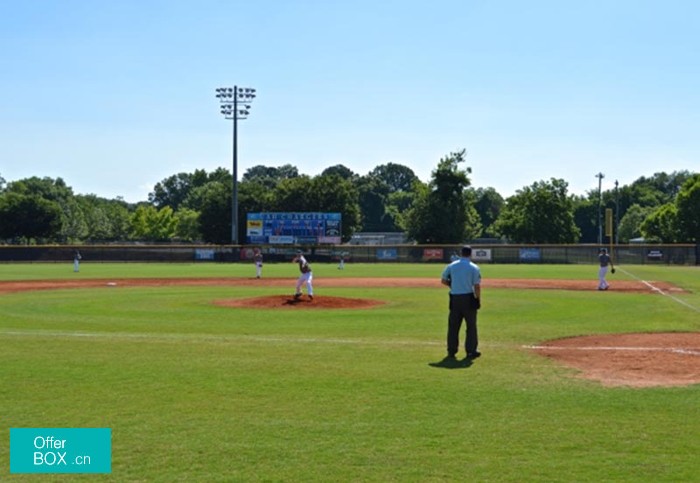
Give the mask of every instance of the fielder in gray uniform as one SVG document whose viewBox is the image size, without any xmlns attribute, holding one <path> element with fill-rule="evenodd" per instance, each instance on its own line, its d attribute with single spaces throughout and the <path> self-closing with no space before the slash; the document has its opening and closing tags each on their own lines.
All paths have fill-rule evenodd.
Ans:
<svg viewBox="0 0 700 483">
<path fill-rule="evenodd" d="M 79 272 L 80 262 L 82 258 L 82 257 L 80 253 L 77 249 L 75 250 L 74 251 L 74 256 L 73 271 L 75 272 Z"/>
<path fill-rule="evenodd" d="M 261 278 L 262 276 L 263 260 L 263 256 L 261 250 L 257 247 L 254 251 L 253 259 L 256 267 L 256 278 Z"/>
<path fill-rule="evenodd" d="M 604 291 L 609 289 L 609 284 L 607 283 L 606 278 L 608 271 L 608 266 L 610 266 L 611 272 L 615 273 L 614 265 L 610 256 L 605 248 L 601 248 L 599 252 L 599 266 L 598 280 L 599 278 L 598 290 Z"/>
</svg>

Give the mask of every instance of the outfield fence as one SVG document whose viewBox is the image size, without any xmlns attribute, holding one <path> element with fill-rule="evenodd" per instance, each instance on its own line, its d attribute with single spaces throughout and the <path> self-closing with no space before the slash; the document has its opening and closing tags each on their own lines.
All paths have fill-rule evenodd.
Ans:
<svg viewBox="0 0 700 483">
<path fill-rule="evenodd" d="M 79 250 L 84 262 L 252 262 L 253 246 L 212 245 L 56 245 L 28 246 L 6 245 L 0 247 L 0 263 L 23 262 L 35 263 L 44 262 L 52 263 L 72 261 L 75 250 Z M 283 246 L 260 246 L 266 262 L 289 261 L 298 249 L 302 249 L 309 261 L 326 262 L 338 262 L 342 257 L 346 262 L 381 263 L 447 263 L 459 253 L 461 245 L 389 245 Z M 473 244 L 473 258 L 480 263 L 501 263 L 596 264 L 600 246 L 595 244 L 563 245 L 551 245 Z M 620 264 L 700 265 L 700 244 L 631 244 L 614 246 L 613 261 Z"/>
</svg>

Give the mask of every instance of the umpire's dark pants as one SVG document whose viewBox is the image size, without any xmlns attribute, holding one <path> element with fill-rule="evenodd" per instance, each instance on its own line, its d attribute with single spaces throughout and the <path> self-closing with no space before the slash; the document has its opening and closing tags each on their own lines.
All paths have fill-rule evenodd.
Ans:
<svg viewBox="0 0 700 483">
<path fill-rule="evenodd" d="M 473 306 L 474 294 L 456 295 L 450 294 L 450 298 L 447 339 L 447 348 L 448 354 L 453 355 L 458 352 L 459 344 L 459 333 L 463 318 L 466 322 L 466 333 L 465 348 L 468 355 L 477 351 L 478 342 L 477 325 L 477 311 Z"/>
</svg>

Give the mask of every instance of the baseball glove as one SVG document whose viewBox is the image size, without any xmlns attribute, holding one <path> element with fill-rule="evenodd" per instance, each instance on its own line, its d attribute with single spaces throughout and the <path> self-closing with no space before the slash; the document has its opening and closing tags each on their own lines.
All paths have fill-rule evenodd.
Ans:
<svg viewBox="0 0 700 483">
<path fill-rule="evenodd" d="M 611 271 L 612 274 L 615 274 L 616 271 L 615 268 L 612 268 Z"/>
</svg>

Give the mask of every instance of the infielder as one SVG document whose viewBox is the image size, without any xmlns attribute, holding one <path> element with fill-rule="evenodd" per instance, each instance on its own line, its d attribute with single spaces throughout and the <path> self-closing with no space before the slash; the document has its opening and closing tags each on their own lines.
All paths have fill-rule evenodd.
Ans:
<svg viewBox="0 0 700 483">
<path fill-rule="evenodd" d="M 600 266 L 598 276 L 599 281 L 598 290 L 604 291 L 609 289 L 609 285 L 606 280 L 606 276 L 608 271 L 608 265 L 610 265 L 611 271 L 612 273 L 616 273 L 615 272 L 614 266 L 611 258 L 608 254 L 606 248 L 601 248 L 599 252 L 599 264 Z"/>
<path fill-rule="evenodd" d="M 311 268 L 304 256 L 302 251 L 299 250 L 293 260 L 293 263 L 298 263 L 301 274 L 297 281 L 294 297 L 295 299 L 299 299 L 302 295 L 301 290 L 302 286 L 306 283 L 307 289 L 307 293 L 310 300 L 313 300 L 313 288 L 312 283 L 313 277 Z"/>
<path fill-rule="evenodd" d="M 263 257 L 261 250 L 257 247 L 254 251 L 253 260 L 256 267 L 256 278 L 260 279 L 262 277 Z"/>
</svg>

